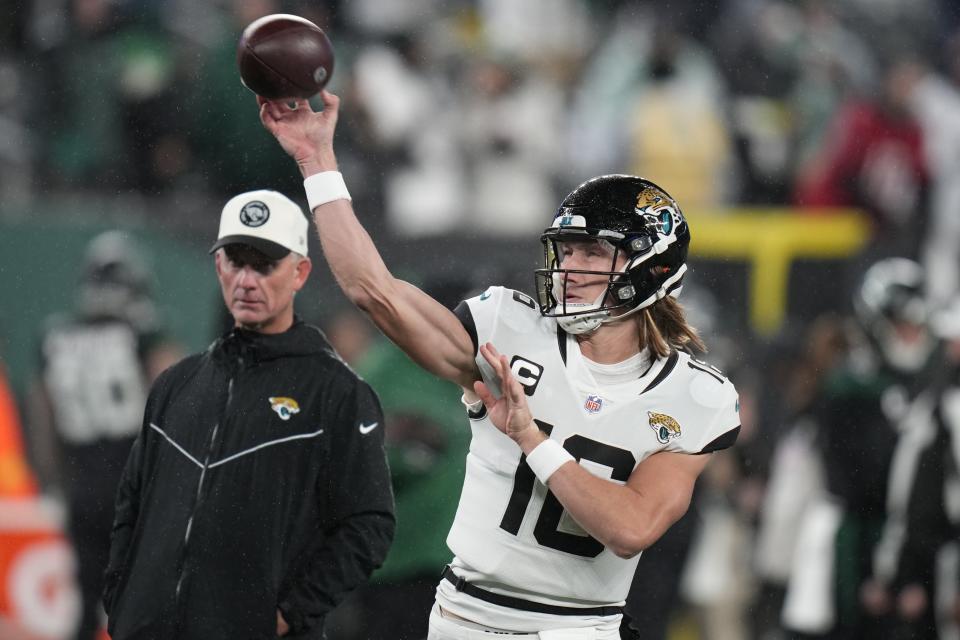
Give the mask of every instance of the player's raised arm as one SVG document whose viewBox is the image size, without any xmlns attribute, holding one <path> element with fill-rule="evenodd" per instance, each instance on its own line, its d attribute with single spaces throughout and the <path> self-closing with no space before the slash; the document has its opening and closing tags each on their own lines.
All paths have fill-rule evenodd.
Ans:
<svg viewBox="0 0 960 640">
<path fill-rule="evenodd" d="M 321 94 L 324 110 L 316 113 L 305 99 L 294 102 L 270 101 L 258 97 L 261 121 L 296 162 L 304 178 L 308 201 L 313 213 L 324 254 L 339 285 L 350 300 L 370 317 L 380 330 L 419 364 L 436 375 L 467 387 L 479 377 L 470 336 L 453 313 L 411 284 L 394 278 L 384 263 L 375 245 L 355 215 L 342 177 L 337 170 L 333 141 L 340 99 L 329 91 Z"/>
</svg>

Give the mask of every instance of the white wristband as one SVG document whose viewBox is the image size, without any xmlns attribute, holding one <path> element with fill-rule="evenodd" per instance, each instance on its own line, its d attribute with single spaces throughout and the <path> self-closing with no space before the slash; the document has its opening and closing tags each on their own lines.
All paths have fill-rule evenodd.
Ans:
<svg viewBox="0 0 960 640">
<path fill-rule="evenodd" d="M 304 181 L 304 187 L 310 211 L 320 205 L 341 199 L 352 200 L 345 184 L 342 174 L 337 171 L 326 171 L 308 176 Z"/>
<path fill-rule="evenodd" d="M 556 441 L 548 439 L 536 446 L 526 457 L 526 463 L 542 483 L 546 485 L 549 478 L 564 464 L 569 461 L 575 461 L 575 458 Z"/>
<path fill-rule="evenodd" d="M 461 395 L 461 402 L 465 408 L 468 413 L 472 415 L 479 413 L 482 407 L 483 407 L 483 403 L 481 399 L 471 402 L 467 400 L 466 395 Z"/>
</svg>

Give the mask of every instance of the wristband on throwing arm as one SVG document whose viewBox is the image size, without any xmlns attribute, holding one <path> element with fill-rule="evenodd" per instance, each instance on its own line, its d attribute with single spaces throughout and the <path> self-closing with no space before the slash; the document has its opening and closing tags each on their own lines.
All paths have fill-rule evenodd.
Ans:
<svg viewBox="0 0 960 640">
<path fill-rule="evenodd" d="M 337 171 L 325 171 L 307 177 L 303 182 L 309 207 L 311 212 L 319 205 L 342 199 L 350 201 L 352 200 L 341 173 Z"/>
<path fill-rule="evenodd" d="M 537 478 L 545 485 L 553 474 L 565 463 L 571 461 L 575 462 L 575 458 L 555 440 L 547 439 L 535 447 L 526 457 L 526 462 Z"/>
</svg>

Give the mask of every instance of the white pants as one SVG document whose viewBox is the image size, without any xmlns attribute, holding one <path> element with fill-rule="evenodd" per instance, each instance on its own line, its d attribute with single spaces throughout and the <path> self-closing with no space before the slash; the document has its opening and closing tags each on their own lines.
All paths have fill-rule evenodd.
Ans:
<svg viewBox="0 0 960 640">
<path fill-rule="evenodd" d="M 619 631 L 602 633 L 594 627 L 557 629 L 535 633 L 514 633 L 484 629 L 482 626 L 448 617 L 442 616 L 439 606 L 435 603 L 430 614 L 428 640 L 588 640 L 619 640 Z"/>
</svg>

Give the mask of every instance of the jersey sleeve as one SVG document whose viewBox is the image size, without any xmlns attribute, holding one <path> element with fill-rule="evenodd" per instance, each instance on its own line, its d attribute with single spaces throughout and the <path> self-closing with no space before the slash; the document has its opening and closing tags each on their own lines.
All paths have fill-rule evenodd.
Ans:
<svg viewBox="0 0 960 640">
<path fill-rule="evenodd" d="M 728 380 L 723 384 L 722 404 L 716 409 L 712 423 L 701 439 L 699 449 L 694 453 L 705 454 L 731 447 L 737 440 L 741 427 L 739 412 L 739 397 L 732 382 Z"/>
<path fill-rule="evenodd" d="M 473 342 L 475 359 L 484 381 L 493 387 L 496 395 L 499 395 L 499 382 L 493 370 L 486 361 L 478 352 L 479 345 L 489 342 L 503 351 L 505 344 L 512 344 L 521 336 L 529 336 L 536 326 L 541 317 L 536 302 L 529 296 L 522 292 L 498 286 L 492 286 L 476 297 L 461 302 L 454 311 L 469 334 Z"/>
<path fill-rule="evenodd" d="M 463 301 L 458 305 L 454 311 L 473 340 L 474 352 L 477 356 L 479 345 L 493 339 L 494 329 L 497 323 L 503 301 L 509 295 L 509 290 L 498 286 L 492 286 L 477 296 Z"/>
<path fill-rule="evenodd" d="M 731 447 L 740 433 L 739 398 L 734 384 L 714 368 L 695 360 L 691 360 L 683 367 L 688 375 L 683 382 L 679 381 L 678 399 L 685 407 L 681 414 L 680 426 L 683 436 L 671 441 L 665 450 L 696 455 L 709 453 Z"/>
<path fill-rule="evenodd" d="M 455 309 L 455 313 L 468 332 L 473 342 L 475 359 L 484 382 L 493 387 L 495 394 L 499 395 L 499 381 L 492 369 L 483 357 L 479 355 L 479 345 L 491 341 L 496 347 L 496 328 L 500 319 L 502 305 L 512 291 L 499 286 L 491 286 L 479 295 L 461 302 Z"/>
</svg>

